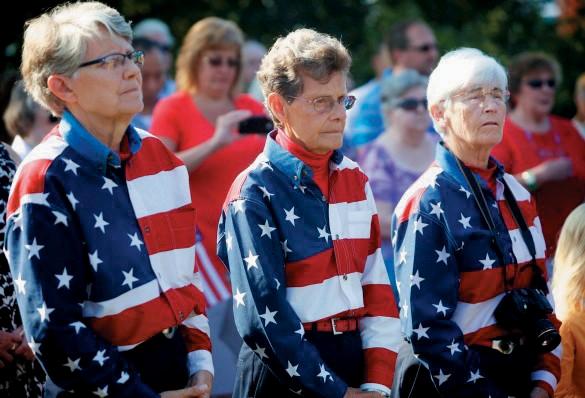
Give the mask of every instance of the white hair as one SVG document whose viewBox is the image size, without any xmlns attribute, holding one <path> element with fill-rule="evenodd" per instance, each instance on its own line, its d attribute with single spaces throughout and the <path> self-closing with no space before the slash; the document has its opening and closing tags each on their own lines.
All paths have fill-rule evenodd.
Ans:
<svg viewBox="0 0 585 398">
<path fill-rule="evenodd" d="M 174 44 L 174 38 L 170 31 L 168 25 L 164 22 L 158 19 L 154 18 L 146 19 L 135 25 L 134 30 L 134 34 L 135 38 L 150 38 L 154 39 L 163 38 L 165 42 L 162 44 L 167 45 L 172 47 Z"/>
<path fill-rule="evenodd" d="M 483 86 L 488 86 L 501 89 L 506 90 L 508 82 L 506 72 L 502 65 L 493 58 L 474 48 L 461 48 L 456 50 L 449 52 L 442 56 L 438 64 L 429 77 L 427 93 L 428 108 L 430 112 L 431 107 L 448 99 L 454 93 L 467 89 Z M 437 125 L 433 118 L 433 123 L 436 131 L 443 135 L 444 131 Z"/>
</svg>

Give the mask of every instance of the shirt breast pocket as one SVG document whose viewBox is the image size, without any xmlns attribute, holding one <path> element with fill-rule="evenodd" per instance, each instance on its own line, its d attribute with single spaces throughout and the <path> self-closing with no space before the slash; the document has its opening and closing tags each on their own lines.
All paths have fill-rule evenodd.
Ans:
<svg viewBox="0 0 585 398">
<path fill-rule="evenodd" d="M 347 216 L 347 233 L 348 237 L 356 239 L 369 239 L 371 230 L 371 221 L 372 215 L 370 211 L 366 210 L 358 210 L 354 211 L 348 211 Z"/>
</svg>

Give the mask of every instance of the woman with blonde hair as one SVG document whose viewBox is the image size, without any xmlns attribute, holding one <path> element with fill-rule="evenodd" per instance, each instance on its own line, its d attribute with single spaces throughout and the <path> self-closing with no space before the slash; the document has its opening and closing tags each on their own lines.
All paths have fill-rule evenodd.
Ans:
<svg viewBox="0 0 585 398">
<path fill-rule="evenodd" d="M 570 213 L 563 226 L 559 238 L 556 252 L 552 288 L 556 306 L 557 317 L 562 321 L 561 331 L 563 352 L 561 363 L 561 372 L 562 376 L 556 392 L 555 397 L 585 397 L 585 381 L 582 376 L 585 369 L 585 309 L 584 305 L 585 291 L 585 204 L 581 204 Z"/>
</svg>

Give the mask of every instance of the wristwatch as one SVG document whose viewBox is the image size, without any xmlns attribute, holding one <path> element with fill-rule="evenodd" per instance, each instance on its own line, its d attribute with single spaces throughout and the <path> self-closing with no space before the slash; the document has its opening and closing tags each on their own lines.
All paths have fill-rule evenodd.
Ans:
<svg viewBox="0 0 585 398">
<path fill-rule="evenodd" d="M 526 186 L 528 190 L 528 191 L 532 192 L 536 190 L 538 186 L 537 183 L 536 177 L 532 172 L 528 171 L 524 171 L 523 173 L 522 171 L 521 177 Z"/>
</svg>

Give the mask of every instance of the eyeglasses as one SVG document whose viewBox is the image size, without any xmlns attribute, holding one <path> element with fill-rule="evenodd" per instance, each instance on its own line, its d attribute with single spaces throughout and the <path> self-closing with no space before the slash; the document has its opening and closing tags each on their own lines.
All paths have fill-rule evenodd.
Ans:
<svg viewBox="0 0 585 398">
<path fill-rule="evenodd" d="M 401 100 L 394 105 L 395 108 L 400 108 L 407 111 L 414 111 L 418 110 L 420 105 L 425 111 L 427 109 L 427 105 L 428 105 L 427 99 L 407 98 Z"/>
<path fill-rule="evenodd" d="M 79 65 L 79 68 L 97 64 L 111 70 L 125 65 L 126 60 L 130 60 L 136 65 L 140 68 L 144 65 L 144 52 L 137 50 L 134 51 L 130 51 L 125 54 L 121 53 L 115 53 L 111 54 L 92 60 L 83 63 Z"/>
<path fill-rule="evenodd" d="M 340 97 L 336 99 L 331 96 L 325 96 L 319 97 L 312 99 L 307 99 L 303 97 L 288 97 L 291 101 L 295 99 L 301 99 L 306 102 L 312 105 L 314 109 L 317 113 L 322 114 L 328 113 L 332 111 L 336 103 L 342 105 L 346 111 L 347 110 L 351 109 L 355 103 L 357 97 L 351 95 L 340 96 Z"/>
<path fill-rule="evenodd" d="M 555 79 L 532 79 L 525 81 L 525 83 L 532 88 L 537 89 L 539 89 L 543 87 L 543 85 L 547 85 L 550 88 L 554 88 L 556 87 L 556 83 Z"/>
<path fill-rule="evenodd" d="M 236 68 L 240 66 L 240 60 L 235 58 L 226 57 L 226 58 L 219 56 L 206 56 L 204 58 L 209 65 L 213 67 L 219 67 L 227 64 L 228 67 L 232 68 Z"/>
<path fill-rule="evenodd" d="M 425 43 L 427 44 L 423 44 L 416 46 L 409 46 L 407 49 L 419 52 L 424 53 L 434 50 L 437 50 L 438 48 L 436 44 L 437 43 Z"/>
<path fill-rule="evenodd" d="M 458 99 L 464 103 L 475 104 L 485 103 L 488 97 L 491 97 L 495 102 L 500 103 L 505 103 L 508 101 L 510 94 L 507 90 L 502 90 L 498 88 L 478 88 L 458 93 L 452 95 L 450 99 Z"/>
</svg>

